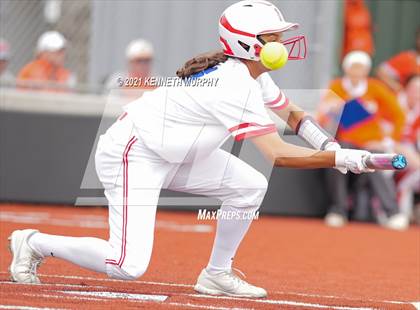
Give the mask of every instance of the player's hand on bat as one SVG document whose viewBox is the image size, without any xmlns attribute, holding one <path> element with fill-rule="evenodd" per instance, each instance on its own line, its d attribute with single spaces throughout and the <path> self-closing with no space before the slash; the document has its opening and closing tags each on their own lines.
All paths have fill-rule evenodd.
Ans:
<svg viewBox="0 0 420 310">
<path fill-rule="evenodd" d="M 369 172 L 374 172 L 374 170 L 367 167 L 364 162 L 364 158 L 371 155 L 371 153 L 367 151 L 362 150 L 346 149 L 338 149 L 335 153 L 335 166 L 338 170 L 338 168 L 343 168 L 347 169 L 356 174 L 364 173 Z"/>
<path fill-rule="evenodd" d="M 341 149 L 341 147 L 339 143 L 335 142 L 329 142 L 325 147 L 324 151 L 336 151 Z M 343 174 L 347 174 L 348 170 L 347 168 L 343 167 L 334 167 Z"/>
</svg>

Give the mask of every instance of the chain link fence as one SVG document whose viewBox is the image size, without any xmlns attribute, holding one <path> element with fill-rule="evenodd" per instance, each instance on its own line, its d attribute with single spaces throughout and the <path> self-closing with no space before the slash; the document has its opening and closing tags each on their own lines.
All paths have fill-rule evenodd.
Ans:
<svg viewBox="0 0 420 310">
<path fill-rule="evenodd" d="M 193 56 L 201 53 L 219 48 L 217 32 L 217 24 L 220 13 L 235 0 L 203 0 L 199 1 L 183 0 L 163 0 L 159 1 L 145 0 L 134 1 L 78 0 L 0 0 L 0 37 L 5 38 L 11 44 L 11 59 L 8 67 L 16 76 L 24 65 L 34 59 L 37 40 L 44 31 L 55 30 L 62 33 L 68 41 L 65 65 L 77 77 L 77 91 L 103 93 L 103 82 L 110 75 L 127 69 L 125 50 L 130 41 L 140 38 L 149 40 L 155 47 L 153 66 L 153 73 L 157 75 L 172 76 L 178 67 Z M 307 34 L 309 49 L 308 59 L 303 62 L 296 62 L 278 72 L 273 72 L 273 79 L 284 88 L 315 88 L 324 87 L 331 75 L 335 63 L 334 49 L 325 47 L 334 46 L 335 40 L 327 30 L 336 24 L 337 2 L 304 0 L 299 1 L 284 0 L 272 2 L 280 7 L 289 20 L 300 23 L 302 28 L 294 34 Z M 301 11 L 304 6 L 307 10 Z"/>
<path fill-rule="evenodd" d="M 87 82 L 88 74 L 89 49 L 91 30 L 91 10 L 92 2 L 89 0 L 75 0 L 71 1 L 55 0 L 2 0 L 0 3 L 0 36 L 9 42 L 11 49 L 11 55 L 8 69 L 16 75 L 24 65 L 34 59 L 37 41 L 40 35 L 46 31 L 55 30 L 63 34 L 68 43 L 66 51 L 66 57 L 65 66 L 76 75 L 78 83 L 82 85 Z"/>
</svg>

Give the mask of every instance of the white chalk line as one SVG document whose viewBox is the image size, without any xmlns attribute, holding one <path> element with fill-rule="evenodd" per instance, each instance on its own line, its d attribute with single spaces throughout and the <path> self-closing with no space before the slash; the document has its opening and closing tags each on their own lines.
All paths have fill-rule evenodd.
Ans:
<svg viewBox="0 0 420 310">
<path fill-rule="evenodd" d="M 44 294 L 24 293 L 20 295 L 39 298 L 40 297 L 44 298 L 59 299 L 80 300 L 91 301 L 108 302 L 109 299 L 105 298 L 97 298 L 81 296 L 66 296 L 60 295 Z M 185 307 L 202 309 L 219 310 L 234 310 L 232 309 L 241 310 L 252 310 L 249 308 L 234 308 L 228 307 L 230 308 L 215 306 L 210 306 L 194 304 L 187 302 L 188 303 L 170 302 L 165 302 L 165 306 L 168 305 L 185 308 Z M 135 303 L 140 303 L 151 302 L 146 300 L 138 300 L 128 299 L 124 301 Z M 47 308 L 29 308 L 28 310 L 49 309 Z M 20 308 L 13 308 L 16 309 L 22 309 Z"/>
<path fill-rule="evenodd" d="M 0 305 L 0 309 L 10 309 L 27 310 L 61 310 L 64 308 L 55 308 L 37 307 L 26 306 L 16 305 Z"/>
<path fill-rule="evenodd" d="M 420 301 L 418 302 L 411 302 L 411 304 L 417 309 L 415 310 L 420 310 Z"/>
<path fill-rule="evenodd" d="M 102 298 L 98 298 L 79 296 L 66 296 L 60 295 L 46 294 L 38 293 L 40 294 L 34 293 L 22 293 L 19 295 L 22 295 L 32 297 L 37 297 L 50 298 L 59 299 L 78 300 L 100 301 L 105 301 L 107 300 Z"/>
<path fill-rule="evenodd" d="M 346 310 L 373 310 L 378 308 L 366 307 L 356 307 L 344 306 L 324 305 L 316 303 L 301 302 L 295 301 L 280 300 L 260 299 L 255 299 L 238 297 L 220 296 L 203 295 L 197 294 L 180 294 L 185 295 L 191 297 L 206 298 L 210 298 L 226 300 L 248 301 L 251 302 L 268 304 L 287 305 L 299 307 L 321 308 L 322 309 Z"/>
<path fill-rule="evenodd" d="M 345 299 L 349 301 L 355 301 L 360 302 L 360 300 L 354 298 L 337 296 L 329 295 L 324 295 L 294 292 L 274 291 L 274 293 L 294 295 L 299 296 L 306 297 L 310 297 L 330 299 Z M 126 280 L 113 279 L 107 278 L 98 278 L 78 276 L 57 275 L 53 275 L 39 274 L 40 276 L 57 278 L 72 279 L 88 280 L 110 282 L 118 282 L 127 283 Z M 133 283 L 152 285 L 166 286 L 175 287 L 185 287 L 192 288 L 195 286 L 190 284 L 172 283 L 165 282 L 147 281 L 137 280 L 135 281 L 130 281 L 130 283 L 135 282 Z M 387 303 L 400 304 L 407 304 L 420 303 L 418 302 L 390 301 L 386 300 L 384 301 L 380 300 L 368 299 L 364 301 L 373 302 Z M 202 296 L 207 296 L 205 295 L 199 295 Z"/>
<path fill-rule="evenodd" d="M 243 308 L 233 307 L 235 308 L 230 307 L 226 308 L 227 307 L 213 306 L 199 305 L 190 303 L 168 302 L 170 303 L 165 303 L 165 307 L 168 304 L 172 306 L 182 307 L 199 308 L 203 309 L 222 310 L 253 310 L 253 308 Z"/>
<path fill-rule="evenodd" d="M 49 212 L 24 212 L 2 211 L 0 214 L 0 221 L 25 224 L 44 224 L 58 226 L 87 228 L 102 229 L 108 229 L 108 224 L 106 216 L 72 215 L 71 214 L 69 219 L 59 218 L 52 217 Z M 181 232 L 204 233 L 211 233 L 213 229 L 212 225 L 202 224 L 182 224 L 172 221 L 156 220 L 155 227 L 159 229 Z"/>
<path fill-rule="evenodd" d="M 307 303 L 302 302 L 272 299 L 247 299 L 235 297 L 223 296 L 217 296 L 194 294 L 190 294 L 178 293 L 178 295 L 183 295 L 191 297 L 208 298 L 215 298 L 231 300 L 245 300 L 259 303 L 276 304 L 281 304 L 295 306 L 302 306 L 316 308 L 328 308 L 340 310 L 367 310 L 374 309 L 376 308 L 362 307 L 348 307 Z M 127 283 L 127 281 L 115 279 L 86 277 L 80 276 L 51 275 L 40 274 L 41 278 L 43 276 L 47 277 L 69 279 L 88 280 L 110 282 L 118 282 Z M 172 283 L 148 281 L 130 281 L 130 283 L 153 285 L 176 287 L 193 287 L 193 285 L 185 284 Z M 338 299 L 342 298 L 347 300 L 360 302 L 360 299 L 353 299 L 345 297 L 331 296 L 326 296 L 314 294 L 295 293 L 283 292 L 281 294 L 288 294 L 306 297 L 312 297 L 329 299 Z M 365 300 L 369 302 L 387 303 L 406 304 L 414 304 L 411 302 L 390 301 L 370 300 Z M 45 283 L 46 287 L 51 284 Z M 96 287 L 102 288 L 100 285 Z M 87 286 L 81 286 L 85 288 Z"/>
<path fill-rule="evenodd" d="M 163 295 L 139 294 L 125 293 L 109 292 L 103 291 L 105 292 L 75 291 L 60 291 L 60 293 L 80 295 L 83 296 L 88 296 L 101 297 L 105 298 L 130 300 L 143 301 L 150 301 L 161 302 L 166 301 L 169 296 Z M 233 308 L 217 307 L 219 306 L 198 305 L 189 303 L 185 303 L 173 302 L 169 301 L 164 303 L 165 305 L 169 304 L 179 306 L 190 306 L 208 309 L 231 309 Z M 243 310 L 247 308 L 235 308 Z M 181 294 L 187 296 L 187 294 Z"/>
<path fill-rule="evenodd" d="M 89 296 L 105 298 L 114 299 L 122 299 L 130 301 L 151 302 L 162 302 L 166 301 L 169 296 L 163 295 L 139 294 L 122 293 L 110 292 L 100 292 L 78 291 L 60 291 L 60 293 L 80 295 L 83 296 Z M 211 309 L 218 309 L 223 310 L 227 309 L 231 309 L 233 308 L 228 308 L 216 306 L 200 305 L 194 304 L 187 302 L 188 303 L 173 302 L 169 301 L 164 303 L 165 307 L 168 304 L 176 306 L 183 306 L 183 307 L 187 306 L 196 308 Z M 236 308 L 243 310 L 247 308 Z"/>
<path fill-rule="evenodd" d="M 279 291 L 273 291 L 273 293 L 289 295 L 293 295 L 305 297 L 323 298 L 328 299 L 342 299 L 350 301 L 361 301 L 358 299 L 356 299 L 344 296 L 323 295 L 304 293 L 293 292 Z M 420 302 L 411 302 L 383 300 L 380 301 L 372 299 L 365 299 L 364 297 L 363 301 L 372 302 L 388 303 L 393 304 L 414 304 L 419 303 L 420 305 Z"/>
<path fill-rule="evenodd" d="M 104 220 L 105 216 L 84 216 L 82 218 L 64 219 L 50 218 L 50 213 L 46 212 L 29 212 L 25 213 L 5 212 L 0 212 L 0 220 L 5 221 L 21 223 L 46 224 L 61 226 L 75 226 L 87 228 L 108 228 L 108 223 Z M 166 228 L 170 230 L 188 232 L 209 232 L 213 229 L 208 225 L 186 225 L 165 221 L 157 221 L 157 227 Z M 346 297 L 322 295 L 302 293 L 277 291 L 276 293 L 294 295 L 306 297 L 326 298 L 335 299 L 343 299 L 351 301 L 355 301 L 355 299 Z M 134 281 L 134 282 L 143 284 L 179 287 L 192 287 L 194 285 L 145 281 Z M 86 277 L 68 276 L 61 276 L 43 275 L 49 277 L 59 277 L 100 281 L 127 282 L 123 280 L 111 279 L 102 279 Z M 410 304 L 417 308 L 415 309 L 420 309 L 420 302 L 383 301 L 369 299 L 364 301 L 398 304 Z M 61 286 L 76 287 L 84 287 L 86 286 L 66 285 Z M 369 308 L 350 308 L 353 309 L 371 309 Z M 349 309 L 347 308 L 336 308 L 339 309 Z M 101 288 L 99 285 L 95 288 Z M 322 307 L 324 305 L 318 305 Z M 203 295 L 198 296 L 203 297 Z"/>
<path fill-rule="evenodd" d="M 68 296 L 45 294 L 23 293 L 24 296 L 48 298 L 78 300 L 98 301 L 105 302 L 110 298 L 116 298 L 116 295 L 107 295 L 106 292 L 89 292 L 89 295 L 84 295 L 85 292 L 74 292 L 58 291 L 61 293 L 77 294 L 79 296 Z M 276 301 L 264 300 L 264 303 L 302 307 L 317 308 L 347 310 L 372 310 L 375 308 L 340 307 L 327 306 L 316 304 L 287 301 Z M 229 308 L 217 306 L 194 304 L 190 302 L 183 303 L 181 302 L 166 302 L 163 304 L 173 306 L 205 309 L 218 310 L 230 310 L 234 309 L 239 310 L 247 310 L 253 308 L 245 308 L 239 307 L 233 308 L 229 307 Z M 257 302 L 262 302 L 263 300 L 250 299 L 244 298 L 237 298 L 217 296 L 210 296 L 210 298 Z M 130 302 L 152 302 L 157 300 L 145 299 L 129 299 L 126 295 L 123 299 Z M 200 297 L 205 298 L 209 296 L 195 294 L 184 294 L 182 295 L 193 297 Z"/>
<path fill-rule="evenodd" d="M 134 300 L 147 301 L 162 302 L 164 301 L 169 297 L 166 295 L 142 294 L 124 293 L 120 292 L 98 291 L 58 291 L 61 293 L 72 295 L 86 296 L 90 296 L 104 298 L 115 299 Z"/>
<path fill-rule="evenodd" d="M 62 287 L 77 288 L 86 288 L 103 289 L 107 289 L 107 287 L 103 286 L 87 285 L 69 284 L 51 283 L 47 284 L 43 283 L 39 284 L 24 284 L 16 282 L 6 281 L 0 281 L 0 284 L 11 285 L 18 285 L 16 286 L 27 285 L 46 286 Z"/>
<path fill-rule="evenodd" d="M 98 281 L 109 282 L 132 283 L 151 285 L 163 286 L 176 287 L 185 287 L 192 288 L 195 286 L 190 284 L 172 283 L 165 282 L 147 281 L 136 280 L 134 281 L 129 281 L 116 279 L 104 278 L 99 278 L 80 276 L 57 275 L 37 274 L 42 277 L 59 278 L 66 279 L 85 280 Z M 293 292 L 277 291 L 272 292 L 274 293 L 288 295 L 293 295 L 305 297 L 310 297 L 328 299 L 344 299 L 350 301 L 356 302 L 360 302 L 360 299 L 356 299 L 348 297 L 342 296 L 325 295 L 304 293 Z M 397 304 L 414 305 L 415 307 L 420 309 L 420 302 L 400 301 L 379 300 L 369 299 L 365 299 L 362 301 L 371 302 L 386 303 L 393 304 Z M 220 296 L 201 295 L 197 294 L 197 296 L 205 298 L 215 298 L 213 297 L 225 298 L 225 296 Z M 65 284 L 54 284 L 42 283 L 37 285 L 45 285 L 47 286 L 52 285 L 61 286 Z M 87 287 L 97 288 L 105 288 L 102 286 L 98 286 L 88 285 Z M 0 281 L 2 283 L 16 284 L 18 283 L 12 282 Z M 9 274 L 6 272 L 0 272 L 0 274 Z M 66 284 L 73 287 L 78 285 Z M 81 285 L 79 286 L 86 288 L 87 286 Z M 184 295 L 189 295 L 187 294 L 181 294 Z M 226 297 L 229 298 L 234 298 L 232 297 Z"/>
<path fill-rule="evenodd" d="M 139 280 L 131 281 L 117 279 L 101 278 L 88 277 L 78 276 L 53 275 L 42 274 L 38 274 L 39 276 L 44 277 L 60 278 L 69 279 L 87 280 L 98 281 L 111 282 L 132 283 L 144 284 L 153 285 L 169 286 L 176 287 L 193 287 L 193 285 L 187 284 L 167 283 L 163 282 L 143 281 Z"/>
<path fill-rule="evenodd" d="M 286 305 L 300 307 L 315 308 L 341 310 L 374 310 L 377 308 L 333 306 L 291 301 L 273 300 L 265 300 L 245 298 L 239 298 L 224 296 L 210 296 L 195 294 L 181 294 L 185 296 L 215 299 L 245 301 L 269 304 Z M 72 292 L 64 291 L 56 291 L 60 293 L 73 294 L 78 296 L 68 296 L 45 294 L 23 293 L 22 295 L 34 297 L 52 298 L 59 299 L 63 298 L 74 300 L 79 300 L 98 301 L 105 302 L 109 299 L 113 299 L 118 298 L 118 293 L 110 292 L 80 292 L 76 291 Z M 184 307 L 208 309 L 221 310 L 227 310 L 232 308 L 194 304 L 189 302 L 184 303 L 178 302 L 166 302 L 163 304 L 168 305 Z M 163 302 L 168 296 L 164 296 L 165 299 L 146 299 L 142 297 L 134 296 L 135 295 L 142 295 L 140 294 L 125 294 L 123 293 L 119 295 L 126 301 L 133 302 Z M 249 308 L 240 308 L 236 307 L 235 309 L 240 310 L 251 309 Z M 127 295 L 133 295 L 134 299 Z M 164 295 L 156 295 L 160 297 Z"/>
<path fill-rule="evenodd" d="M 230 310 L 234 309 L 241 310 L 248 310 L 251 308 L 230 308 L 214 306 L 210 306 L 200 305 L 189 303 L 165 302 L 165 305 L 171 305 L 177 307 L 182 307 L 197 308 L 215 310 Z M 89 277 L 72 276 L 50 275 L 38 275 L 43 276 L 57 278 L 73 279 L 84 280 L 95 280 L 109 282 L 120 282 L 127 283 L 128 281 L 121 280 L 115 279 L 101 279 Z M 167 283 L 144 281 L 130 281 L 130 283 L 148 284 L 155 285 L 177 286 L 182 287 L 193 287 L 192 285 Z M 103 297 L 102 299 L 89 297 L 79 296 L 65 296 L 67 300 L 68 299 L 76 299 L 96 301 L 107 301 Z M 32 294 L 33 297 L 54 298 L 58 299 L 64 297 L 60 295 L 36 294 Z M 54 284 L 43 283 L 39 284 L 31 284 L 38 286 L 63 286 L 63 284 Z M 88 286 L 82 285 L 78 285 L 66 284 L 70 287 L 81 287 L 85 288 Z M 12 282 L 0 281 L 0 284 L 8 283 L 9 284 L 22 285 L 18 283 Z M 132 302 L 145 302 L 147 301 L 132 300 L 128 299 L 127 301 Z M 93 286 L 89 285 L 88 287 L 97 288 L 105 288 L 102 286 Z M 0 274 L 6 274 L 6 272 L 0 272 Z"/>
</svg>

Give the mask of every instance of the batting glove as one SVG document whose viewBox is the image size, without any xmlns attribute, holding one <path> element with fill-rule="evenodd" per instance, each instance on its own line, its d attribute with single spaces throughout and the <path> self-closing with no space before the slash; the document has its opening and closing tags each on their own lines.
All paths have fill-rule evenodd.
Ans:
<svg viewBox="0 0 420 310">
<path fill-rule="evenodd" d="M 335 168 L 345 168 L 356 174 L 368 172 L 372 172 L 375 170 L 370 169 L 365 165 L 364 160 L 365 157 L 370 155 L 370 152 L 362 150 L 346 149 L 340 149 L 336 150 L 335 157 Z"/>
<path fill-rule="evenodd" d="M 327 151 L 336 151 L 341 149 L 341 145 L 336 142 L 328 142 L 325 147 L 324 150 Z M 347 168 L 341 167 L 335 167 L 335 169 L 339 171 L 343 174 L 347 174 L 348 170 Z"/>
</svg>

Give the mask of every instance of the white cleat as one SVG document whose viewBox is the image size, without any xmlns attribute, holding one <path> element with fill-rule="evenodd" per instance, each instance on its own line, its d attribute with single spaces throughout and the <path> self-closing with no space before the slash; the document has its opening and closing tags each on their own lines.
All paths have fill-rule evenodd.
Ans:
<svg viewBox="0 0 420 310">
<path fill-rule="evenodd" d="M 325 224 L 328 226 L 338 228 L 345 226 L 347 224 L 347 220 L 343 215 L 335 213 L 328 213 L 325 218 Z"/>
<path fill-rule="evenodd" d="M 12 261 L 9 270 L 11 277 L 11 281 L 22 283 L 26 283 L 39 284 L 40 281 L 36 274 L 36 270 L 42 261 L 43 257 L 37 253 L 28 245 L 28 238 L 39 230 L 27 229 L 25 230 L 17 230 L 12 233 L 8 238 L 9 242 L 9 248 L 12 254 Z"/>
<path fill-rule="evenodd" d="M 232 271 L 226 271 L 215 274 L 214 275 L 207 272 L 206 269 L 203 269 L 198 277 L 197 282 L 194 288 L 197 292 L 210 295 L 223 295 L 237 297 L 260 298 L 267 296 L 267 292 L 262 288 L 254 286 L 248 283 L 240 278 Z"/>
<path fill-rule="evenodd" d="M 409 226 L 409 217 L 401 213 L 399 213 L 389 217 L 384 224 L 385 227 L 390 229 L 397 230 L 401 230 L 399 231 L 406 230 Z"/>
</svg>

